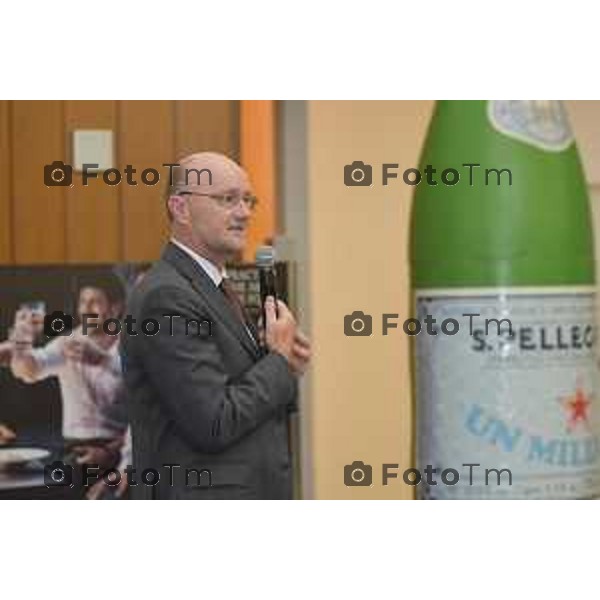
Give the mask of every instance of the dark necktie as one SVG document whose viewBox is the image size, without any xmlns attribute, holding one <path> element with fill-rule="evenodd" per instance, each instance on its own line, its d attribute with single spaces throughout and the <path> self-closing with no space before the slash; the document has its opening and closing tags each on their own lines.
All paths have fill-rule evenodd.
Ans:
<svg viewBox="0 0 600 600">
<path fill-rule="evenodd" d="M 258 344 L 258 339 L 257 339 L 254 326 L 248 314 L 233 287 L 227 278 L 223 278 L 218 287 L 222 292 L 229 302 L 236 315 L 244 325 L 256 344 Z"/>
</svg>

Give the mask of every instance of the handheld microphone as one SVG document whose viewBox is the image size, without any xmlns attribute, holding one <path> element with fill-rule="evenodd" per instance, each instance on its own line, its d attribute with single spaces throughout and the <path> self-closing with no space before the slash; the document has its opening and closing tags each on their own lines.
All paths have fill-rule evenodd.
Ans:
<svg viewBox="0 0 600 600">
<path fill-rule="evenodd" d="M 259 273 L 259 280 L 262 318 L 263 322 L 263 327 L 266 328 L 266 316 L 264 308 L 265 300 L 267 296 L 272 296 L 275 300 L 275 309 L 277 315 L 277 287 L 275 267 L 275 249 L 271 246 L 261 246 L 256 250 L 255 260 Z"/>
</svg>

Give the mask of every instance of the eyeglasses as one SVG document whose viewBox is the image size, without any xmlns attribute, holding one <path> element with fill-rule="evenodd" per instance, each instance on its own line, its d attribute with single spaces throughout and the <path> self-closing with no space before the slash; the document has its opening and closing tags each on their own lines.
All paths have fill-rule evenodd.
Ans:
<svg viewBox="0 0 600 600">
<path fill-rule="evenodd" d="M 176 195 L 187 195 L 208 197 L 216 201 L 221 206 L 228 209 L 232 209 L 242 202 L 251 210 L 254 210 L 258 203 L 258 199 L 256 196 L 248 194 L 242 196 L 229 194 L 222 195 L 185 191 L 179 191 Z"/>
</svg>

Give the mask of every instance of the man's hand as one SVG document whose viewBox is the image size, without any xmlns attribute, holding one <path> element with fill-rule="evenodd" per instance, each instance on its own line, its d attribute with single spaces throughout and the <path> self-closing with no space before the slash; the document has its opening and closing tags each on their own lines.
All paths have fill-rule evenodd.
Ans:
<svg viewBox="0 0 600 600">
<path fill-rule="evenodd" d="M 11 442 L 16 438 L 16 434 L 8 427 L 5 425 L 0 423 L 0 445 L 5 444 Z"/>
<path fill-rule="evenodd" d="M 26 383 L 31 383 L 35 382 L 40 370 L 39 365 L 33 356 L 32 352 L 33 344 L 35 337 L 35 329 L 33 324 L 31 311 L 27 309 L 20 309 L 16 312 L 14 326 L 10 332 L 9 339 L 12 345 L 10 360 L 10 368 L 14 377 Z"/>
<path fill-rule="evenodd" d="M 95 500 L 102 499 L 103 496 L 111 490 L 114 490 L 116 497 L 120 499 L 125 495 L 128 489 L 128 481 L 126 476 L 123 475 L 118 485 L 108 487 L 102 478 L 101 478 L 92 485 L 86 494 L 86 499 L 91 500 Z"/>
<path fill-rule="evenodd" d="M 27 308 L 21 308 L 16 311 L 15 315 L 14 324 L 15 327 L 25 324 L 29 326 L 33 327 L 33 313 Z"/>
<path fill-rule="evenodd" d="M 73 446 L 72 451 L 76 457 L 75 462 L 80 465 L 86 464 L 93 465 L 98 465 L 101 470 L 105 470 L 113 467 L 118 459 L 118 452 L 106 446 L 100 445 L 82 445 Z"/>
<path fill-rule="evenodd" d="M 63 343 L 63 353 L 66 359 L 70 361 L 93 365 L 98 365 L 103 363 L 108 360 L 108 354 L 99 348 L 92 342 L 81 337 L 72 337 Z"/>
<path fill-rule="evenodd" d="M 293 371 L 298 375 L 302 375 L 306 370 L 311 357 L 311 350 L 310 341 L 303 332 L 297 329 L 292 352 L 291 366 Z"/>
<path fill-rule="evenodd" d="M 294 317 L 285 304 L 281 301 L 277 299 L 277 313 L 276 311 L 274 297 L 268 296 L 265 301 L 266 328 L 265 337 L 265 341 L 269 350 L 280 353 L 292 364 L 294 342 L 297 330 L 297 326 Z"/>
<path fill-rule="evenodd" d="M 16 313 L 13 327 L 10 332 L 9 339 L 13 345 L 13 351 L 16 353 L 21 353 L 30 349 L 34 341 L 35 333 L 32 313 L 27 309 L 19 309 Z"/>
<path fill-rule="evenodd" d="M 0 343 L 0 366 L 9 366 L 11 360 L 14 344 L 11 340 L 7 340 Z"/>
<path fill-rule="evenodd" d="M 291 351 L 289 355 L 285 355 L 289 362 L 291 367 L 295 374 L 302 375 L 306 370 L 311 357 L 311 349 L 310 342 L 306 335 L 296 326 Z M 259 337 L 262 344 L 266 344 L 269 349 L 274 350 L 266 339 L 265 331 L 261 320 L 259 320 Z M 281 307 L 283 306 L 285 310 L 291 317 L 291 314 L 283 302 L 278 301 L 278 306 L 280 318 L 284 313 Z M 268 313 L 268 306 L 265 304 L 265 312 Z"/>
</svg>

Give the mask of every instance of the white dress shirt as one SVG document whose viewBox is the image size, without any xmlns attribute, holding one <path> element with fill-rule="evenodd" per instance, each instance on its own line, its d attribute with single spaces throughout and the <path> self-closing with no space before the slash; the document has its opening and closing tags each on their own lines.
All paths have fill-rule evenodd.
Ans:
<svg viewBox="0 0 600 600">
<path fill-rule="evenodd" d="M 210 261 L 195 252 L 187 246 L 174 238 L 170 238 L 172 243 L 190 256 L 195 262 L 199 264 L 215 284 L 218 288 L 223 279 L 227 276 L 226 270 L 224 268 L 220 268 Z"/>
<path fill-rule="evenodd" d="M 108 365 L 94 365 L 68 361 L 63 354 L 63 344 L 72 337 L 58 336 L 44 347 L 33 349 L 31 353 L 40 368 L 35 380 L 38 381 L 54 375 L 58 378 L 62 397 L 63 419 L 62 433 L 65 438 L 77 439 L 112 438 L 122 434 L 124 429 L 124 423 L 115 420 L 111 413 L 122 381 L 118 350 L 119 342 L 115 342 L 107 351 L 111 359 Z M 72 333 L 73 337 L 82 336 L 79 328 Z"/>
</svg>

